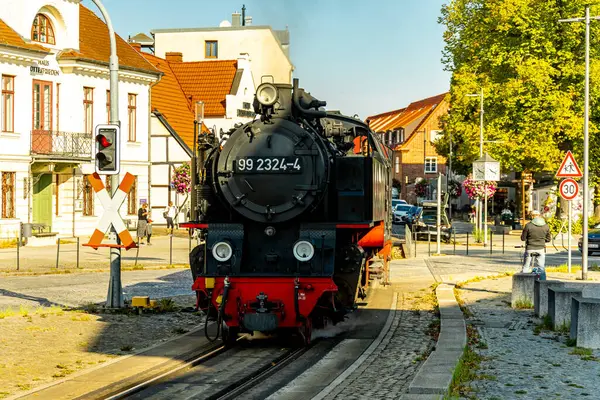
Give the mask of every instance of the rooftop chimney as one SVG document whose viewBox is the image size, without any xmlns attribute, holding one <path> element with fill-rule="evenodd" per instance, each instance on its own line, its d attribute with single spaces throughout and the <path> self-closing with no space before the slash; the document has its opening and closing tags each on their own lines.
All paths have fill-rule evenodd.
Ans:
<svg viewBox="0 0 600 400">
<path fill-rule="evenodd" d="M 183 62 L 183 57 L 181 52 L 167 52 L 165 56 L 167 62 Z"/>
<path fill-rule="evenodd" d="M 233 13 L 232 14 L 232 26 L 235 27 L 240 27 L 241 25 L 241 14 L 237 12 Z"/>
<path fill-rule="evenodd" d="M 133 47 L 136 51 L 141 52 L 142 46 L 140 43 L 132 42 L 129 43 L 131 47 Z"/>
</svg>

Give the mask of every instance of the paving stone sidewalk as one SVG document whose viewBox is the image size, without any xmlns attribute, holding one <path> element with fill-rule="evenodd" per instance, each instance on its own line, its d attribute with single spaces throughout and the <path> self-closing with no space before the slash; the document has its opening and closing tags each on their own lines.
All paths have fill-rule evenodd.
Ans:
<svg viewBox="0 0 600 400">
<path fill-rule="evenodd" d="M 485 345 L 474 349 L 483 358 L 478 373 L 479 378 L 469 383 L 474 392 L 471 398 L 480 399 L 545 399 L 599 398 L 600 388 L 600 351 L 594 351 L 586 355 L 573 354 L 576 348 L 567 346 L 565 335 L 548 331 L 534 332 L 534 327 L 542 321 L 534 317 L 533 310 L 512 310 L 510 307 L 511 277 L 469 283 L 459 290 L 459 295 L 473 315 L 466 322 L 476 325 Z"/>
</svg>

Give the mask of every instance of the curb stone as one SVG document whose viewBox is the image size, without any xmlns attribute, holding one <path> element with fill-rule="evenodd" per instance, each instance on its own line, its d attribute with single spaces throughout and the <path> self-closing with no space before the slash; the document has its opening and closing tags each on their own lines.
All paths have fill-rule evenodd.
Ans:
<svg viewBox="0 0 600 400">
<path fill-rule="evenodd" d="M 435 349 L 421 366 L 413 380 L 410 384 L 408 393 L 401 398 L 407 400 L 433 399 L 438 397 L 432 395 L 446 394 L 450 386 L 455 369 L 462 355 L 467 342 L 466 327 L 463 314 L 454 295 L 454 285 L 442 283 L 435 289 L 440 311 L 440 334 Z"/>
</svg>

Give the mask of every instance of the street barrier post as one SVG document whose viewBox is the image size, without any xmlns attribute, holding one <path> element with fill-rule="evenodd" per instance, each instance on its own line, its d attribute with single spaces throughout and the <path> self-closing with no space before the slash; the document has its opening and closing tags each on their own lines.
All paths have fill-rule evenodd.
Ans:
<svg viewBox="0 0 600 400">
<path fill-rule="evenodd" d="M 469 255 L 469 232 L 467 232 L 466 237 L 466 255 Z"/>
<path fill-rule="evenodd" d="M 502 254 L 504 254 L 505 250 L 505 232 L 503 229 L 502 234 Z"/>
<path fill-rule="evenodd" d="M 492 255 L 493 249 L 493 232 L 494 231 L 490 230 L 490 255 Z"/>
<path fill-rule="evenodd" d="M 59 262 L 60 246 L 60 238 L 58 238 L 57 241 L 57 247 L 56 264 L 56 268 L 57 270 L 59 266 Z"/>
<path fill-rule="evenodd" d="M 80 269 L 79 261 L 80 243 L 80 239 L 81 238 L 77 237 L 77 242 L 76 247 L 77 245 L 77 250 L 76 255 L 77 253 L 77 259 L 76 268 Z"/>
<path fill-rule="evenodd" d="M 454 229 L 452 229 L 453 233 L 453 255 L 456 255 L 456 233 Z"/>
<path fill-rule="evenodd" d="M 20 269 L 20 248 L 22 241 L 22 223 L 20 223 L 20 227 L 19 231 L 17 247 L 17 271 L 21 270 Z"/>
<path fill-rule="evenodd" d="M 173 237 L 174 236 L 170 235 L 170 260 L 169 265 L 170 265 L 174 264 L 172 262 L 172 241 Z"/>
<path fill-rule="evenodd" d="M 431 232 L 428 228 L 428 256 L 431 257 Z"/>
</svg>

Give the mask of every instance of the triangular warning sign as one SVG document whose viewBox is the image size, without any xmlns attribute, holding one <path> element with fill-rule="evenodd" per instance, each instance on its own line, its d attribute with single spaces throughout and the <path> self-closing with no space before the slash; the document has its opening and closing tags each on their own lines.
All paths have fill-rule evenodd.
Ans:
<svg viewBox="0 0 600 400">
<path fill-rule="evenodd" d="M 582 177 L 583 175 L 578 165 L 577 164 L 571 151 L 568 151 L 557 172 L 556 177 L 565 177 L 563 178 L 572 177 Z"/>
</svg>

